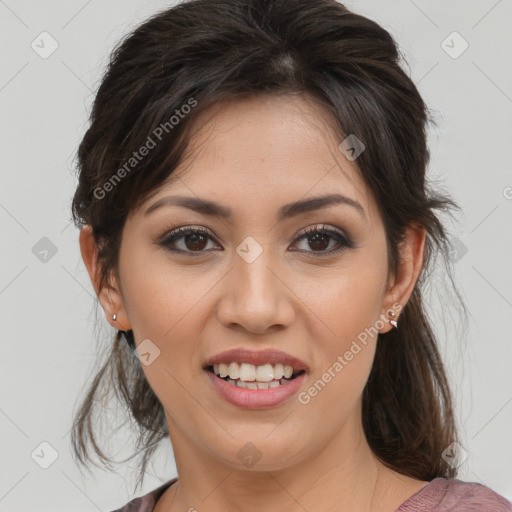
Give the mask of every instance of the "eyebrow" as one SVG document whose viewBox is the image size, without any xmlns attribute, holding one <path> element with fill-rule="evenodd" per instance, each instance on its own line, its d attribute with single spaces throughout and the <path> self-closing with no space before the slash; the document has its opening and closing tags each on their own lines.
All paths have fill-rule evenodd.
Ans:
<svg viewBox="0 0 512 512">
<path fill-rule="evenodd" d="M 315 197 L 290 203 L 282 206 L 278 212 L 278 221 L 291 218 L 306 213 L 321 209 L 333 205 L 348 205 L 353 207 L 365 218 L 364 210 L 360 203 L 355 200 L 340 194 L 331 194 L 329 195 Z M 179 206 L 187 208 L 202 214 L 220 218 L 229 219 L 232 215 L 232 209 L 212 201 L 195 197 L 183 196 L 168 196 L 158 200 L 147 209 L 144 215 L 146 216 L 158 209 L 165 206 Z"/>
</svg>

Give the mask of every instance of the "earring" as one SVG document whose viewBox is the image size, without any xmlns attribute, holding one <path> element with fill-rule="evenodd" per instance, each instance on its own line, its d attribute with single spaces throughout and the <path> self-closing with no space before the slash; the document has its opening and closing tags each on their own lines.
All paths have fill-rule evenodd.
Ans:
<svg viewBox="0 0 512 512">
<path fill-rule="evenodd" d="M 113 321 L 116 321 L 117 317 L 116 313 L 115 315 L 114 313 L 112 316 Z"/>
<path fill-rule="evenodd" d="M 395 320 L 389 320 L 390 324 L 394 327 L 397 328 L 397 321 Z M 392 310 L 391 312 L 390 310 L 389 315 L 391 318 L 395 318 L 395 314 Z"/>
</svg>

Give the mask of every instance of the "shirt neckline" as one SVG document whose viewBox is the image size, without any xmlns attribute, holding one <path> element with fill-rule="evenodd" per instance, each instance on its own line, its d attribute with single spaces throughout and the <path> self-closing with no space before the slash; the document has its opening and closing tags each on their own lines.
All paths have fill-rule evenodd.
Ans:
<svg viewBox="0 0 512 512">
<path fill-rule="evenodd" d="M 440 480 L 443 480 L 443 477 L 437 477 L 429 482 L 399 505 L 395 512 L 405 512 L 405 507 L 418 504 L 418 501 L 421 497 L 421 500 L 427 499 L 433 495 L 434 488 L 435 488 Z M 164 483 L 152 491 L 151 494 L 154 499 L 154 502 L 151 511 L 153 510 L 157 502 L 160 498 L 173 484 L 177 482 L 178 477 L 174 477 L 174 478 Z"/>
<path fill-rule="evenodd" d="M 404 501 L 396 510 L 395 512 L 405 512 L 410 506 L 419 505 L 427 505 L 424 500 L 428 500 L 435 495 L 435 490 L 438 486 L 439 482 L 446 479 L 442 477 L 436 477 L 415 493 Z"/>
</svg>

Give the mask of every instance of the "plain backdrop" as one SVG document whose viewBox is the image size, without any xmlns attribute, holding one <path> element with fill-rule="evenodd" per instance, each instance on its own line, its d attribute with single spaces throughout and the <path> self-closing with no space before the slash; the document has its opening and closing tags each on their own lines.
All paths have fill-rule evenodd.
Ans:
<svg viewBox="0 0 512 512">
<path fill-rule="evenodd" d="M 2 242 L 0 254 L 1 378 L 0 423 L 0 511 L 109 511 L 134 498 L 135 462 L 122 464 L 113 472 L 94 470 L 91 476 L 80 474 L 70 455 L 69 433 L 73 408 L 91 376 L 97 349 L 94 308 L 95 296 L 79 252 L 78 231 L 71 222 L 70 205 L 76 182 L 72 169 L 74 154 L 87 126 L 88 113 L 111 50 L 118 39 L 150 15 L 172 3 L 139 0 L 81 1 L 0 0 L 0 174 L 0 222 Z M 432 293 L 431 311 L 452 383 L 462 435 L 465 460 L 459 470 L 459 479 L 483 483 L 512 500 L 511 470 L 512 382 L 510 363 L 512 356 L 512 281 L 511 262 L 512 178 L 510 155 L 512 136 L 512 1 L 376 0 L 353 0 L 346 6 L 379 22 L 396 38 L 408 62 L 408 71 L 431 109 L 435 112 L 439 126 L 428 134 L 432 155 L 429 175 L 454 197 L 465 213 L 452 228 L 453 258 L 457 281 L 470 313 L 467 333 L 460 329 L 448 300 Z M 141 493 L 147 492 L 177 474 L 169 441 L 158 450 Z M 107 441 L 115 447 L 129 447 L 134 439 L 122 429 Z M 115 333 L 99 313 L 103 344 Z"/>
</svg>

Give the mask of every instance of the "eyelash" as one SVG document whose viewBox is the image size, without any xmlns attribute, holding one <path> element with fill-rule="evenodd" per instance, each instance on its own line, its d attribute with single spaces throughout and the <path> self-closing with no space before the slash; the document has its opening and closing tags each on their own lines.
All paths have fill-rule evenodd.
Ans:
<svg viewBox="0 0 512 512">
<path fill-rule="evenodd" d="M 344 250 L 354 248 L 355 244 L 346 236 L 337 230 L 323 226 L 314 226 L 304 229 L 293 241 L 294 244 L 310 237 L 316 234 L 324 234 L 336 240 L 340 247 L 326 252 L 322 251 L 305 251 L 297 250 L 300 252 L 312 253 L 316 255 L 312 257 L 320 257 L 334 254 Z M 159 244 L 167 249 L 167 250 L 192 256 L 201 254 L 208 251 L 189 251 L 173 248 L 170 245 L 186 235 L 199 234 L 204 235 L 213 240 L 215 239 L 207 229 L 197 226 L 184 226 L 172 230 L 166 233 L 160 240 Z"/>
</svg>

